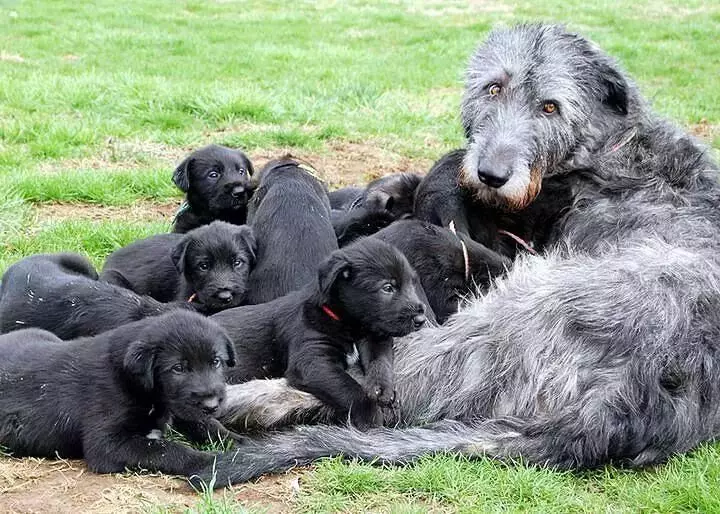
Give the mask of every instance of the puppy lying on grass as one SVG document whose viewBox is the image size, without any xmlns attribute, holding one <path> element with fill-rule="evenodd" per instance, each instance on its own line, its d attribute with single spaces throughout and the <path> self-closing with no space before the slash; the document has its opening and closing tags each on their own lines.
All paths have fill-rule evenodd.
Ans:
<svg viewBox="0 0 720 514">
<path fill-rule="evenodd" d="M 215 220 L 219 220 L 241 225 L 246 223 L 248 202 L 252 195 L 254 187 L 251 178 L 253 171 L 252 163 L 243 152 L 218 145 L 209 145 L 193 152 L 178 165 L 173 175 L 173 181 L 180 190 L 186 193 L 186 199 L 175 217 L 173 232 L 184 233 Z"/>
<path fill-rule="evenodd" d="M 78 254 L 61 253 L 57 254 L 38 254 L 23 259 L 9 267 L 2 278 L 0 289 L 0 332 L 4 333 L 20 329 L 33 327 L 45 329 L 66 340 L 93 335 L 151 316 L 156 316 L 179 308 L 193 310 L 195 305 L 185 302 L 162 303 L 148 296 L 141 296 L 127 289 L 98 280 L 97 272 L 86 258 Z"/>
<path fill-rule="evenodd" d="M 349 418 L 354 425 L 364 429 L 380 422 L 378 405 L 385 407 L 394 404 L 392 337 L 405 335 L 425 324 L 424 307 L 416 289 L 417 277 L 407 260 L 397 249 L 377 239 L 367 238 L 334 252 L 321 264 L 315 281 L 302 289 L 265 304 L 228 309 L 211 317 L 229 332 L 238 356 L 238 366 L 228 372 L 228 383 L 238 383 L 256 378 L 285 376 L 294 387 L 311 393 L 336 410 L 340 418 Z M 347 357 L 356 345 L 358 349 L 361 363 L 365 371 L 365 388 L 347 373 Z"/>
<path fill-rule="evenodd" d="M 181 420 L 193 441 L 216 432 L 221 436 L 229 435 L 214 417 L 222 406 L 225 396 L 224 368 L 235 364 L 233 346 L 227 334 L 217 324 L 197 313 L 179 311 L 139 321 L 94 337 L 65 342 L 48 332 L 37 329 L 27 329 L 0 336 L 0 444 L 14 456 L 84 458 L 90 470 L 100 473 L 123 472 L 126 468 L 147 470 L 186 476 L 211 473 L 215 455 L 161 438 L 165 428 L 175 420 Z"/>
<path fill-rule="evenodd" d="M 148 295 L 161 302 L 188 301 L 194 304 L 198 311 L 207 314 L 242 304 L 245 300 L 248 278 L 255 261 L 256 242 L 251 228 L 247 226 L 238 226 L 219 221 L 194 229 L 186 234 L 160 234 L 133 243 L 112 253 L 106 260 L 100 279 L 129 289 L 141 295 Z"/>
</svg>

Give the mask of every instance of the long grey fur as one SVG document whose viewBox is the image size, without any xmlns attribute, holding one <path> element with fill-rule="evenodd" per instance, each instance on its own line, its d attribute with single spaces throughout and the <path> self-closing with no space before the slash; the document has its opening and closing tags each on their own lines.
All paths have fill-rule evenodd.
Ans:
<svg viewBox="0 0 720 514">
<path fill-rule="evenodd" d="M 528 183 L 534 168 L 544 177 L 562 174 L 573 186 L 575 202 L 556 229 L 556 237 L 545 255 L 520 257 L 506 277 L 497 281 L 487 294 L 474 298 L 443 326 L 427 328 L 398 342 L 396 350 L 396 383 L 401 406 L 394 426 L 363 433 L 346 426 L 302 426 L 264 436 L 217 458 L 217 485 L 239 482 L 336 454 L 391 463 L 407 463 L 421 455 L 447 451 L 498 458 L 522 457 L 527 462 L 567 469 L 589 468 L 613 462 L 637 466 L 654 464 L 720 435 L 720 190 L 717 167 L 704 147 L 682 131 L 655 116 L 615 62 L 588 41 L 557 26 L 523 25 L 493 32 L 471 59 L 462 111 L 468 142 L 464 181 L 476 189 L 479 198 L 502 207 L 517 206 L 527 199 L 517 184 Z M 227 423 L 249 422 L 269 429 L 299 421 L 324 419 L 323 410 L 315 398 L 292 390 L 281 381 L 256 381 L 229 388 Z M 489 133 L 519 145 L 518 179 L 505 191 L 492 190 L 478 181 L 474 161 L 485 151 Z M 500 66 L 518 79 L 514 100 L 501 106 L 487 104 L 482 92 Z M 554 124 L 533 114 L 535 100 L 553 93 L 563 116 Z"/>
</svg>

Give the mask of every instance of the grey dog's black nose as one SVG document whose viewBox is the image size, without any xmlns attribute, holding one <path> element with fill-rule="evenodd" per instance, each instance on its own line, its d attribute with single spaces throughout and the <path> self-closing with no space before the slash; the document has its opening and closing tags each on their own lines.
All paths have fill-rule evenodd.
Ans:
<svg viewBox="0 0 720 514">
<path fill-rule="evenodd" d="M 228 290 L 220 290 L 215 296 L 221 301 L 227 303 L 231 301 L 233 296 L 232 292 Z"/>
<path fill-rule="evenodd" d="M 242 196 L 245 192 L 245 188 L 242 186 L 237 186 L 232 189 L 231 194 L 232 196 L 236 198 Z"/>
<path fill-rule="evenodd" d="M 509 180 L 511 173 L 507 172 L 497 171 L 489 169 L 479 168 L 477 172 L 479 180 L 488 186 L 494 188 L 498 188 L 504 185 Z"/>
</svg>

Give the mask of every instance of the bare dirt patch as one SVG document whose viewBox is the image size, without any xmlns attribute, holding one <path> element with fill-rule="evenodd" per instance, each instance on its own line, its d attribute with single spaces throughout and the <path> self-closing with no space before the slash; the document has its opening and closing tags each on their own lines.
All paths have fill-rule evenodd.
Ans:
<svg viewBox="0 0 720 514">
<path fill-rule="evenodd" d="M 303 159 L 313 164 L 321 178 L 326 181 L 331 188 L 345 185 L 362 184 L 373 179 L 393 172 L 410 171 L 421 173 L 427 172 L 433 160 L 410 158 L 384 148 L 378 143 L 369 144 L 343 141 L 332 141 L 319 151 L 310 151 L 296 148 L 282 147 L 250 151 L 249 156 L 258 169 L 269 160 L 287 154 Z M 150 166 L 165 167 L 171 171 L 183 157 L 201 144 L 191 147 L 175 147 L 154 142 L 119 142 L 110 139 L 99 153 L 88 157 L 41 163 L 38 167 L 38 171 L 52 173 L 78 169 L 99 172 L 120 171 L 146 168 Z M 202 145 L 211 143 L 213 134 L 207 133 Z M 426 141 L 429 146 L 438 146 L 437 141 Z M 221 133 L 234 132 L 238 127 L 234 127 Z M 442 154 L 443 149 L 438 149 L 438 156 Z M 449 89 L 442 94 L 452 94 Z"/>
<path fill-rule="evenodd" d="M 714 138 L 720 136 L 720 125 L 715 124 L 711 124 L 708 120 L 703 119 L 699 123 L 690 125 L 688 128 L 691 133 L 705 141 L 706 143 L 710 144 L 713 142 Z"/>
<path fill-rule="evenodd" d="M 0 458 L 0 513 L 43 513 L 74 514 L 80 512 L 113 514 L 150 511 L 162 509 L 172 512 L 183 512 L 192 507 L 197 507 L 202 498 L 181 479 L 158 474 L 154 475 L 124 474 L 100 475 L 90 472 L 82 461 L 55 461 L 31 458 L 22 459 Z M 301 481 L 302 472 L 269 477 L 225 491 L 215 491 L 214 496 L 215 501 L 258 507 L 266 512 L 279 513 L 290 512 Z"/>
<path fill-rule="evenodd" d="M 328 145 L 327 152 L 312 152 L 290 148 L 282 148 L 253 152 L 250 157 L 259 167 L 263 165 L 269 160 L 288 153 L 296 157 L 307 161 L 316 168 L 321 179 L 325 181 L 331 189 L 348 185 L 360 185 L 386 174 L 398 172 L 414 172 L 423 174 L 427 172 L 432 164 L 432 159 L 412 159 L 392 151 L 381 148 L 377 146 L 358 143 L 336 142 Z"/>
<path fill-rule="evenodd" d="M 41 224 L 72 219 L 77 219 L 97 221 L 104 221 L 116 219 L 121 219 L 127 221 L 152 221 L 165 220 L 170 224 L 180 204 L 180 199 L 176 202 L 170 203 L 138 202 L 128 206 L 109 206 L 79 203 L 47 203 L 34 206 L 35 223 Z"/>
</svg>

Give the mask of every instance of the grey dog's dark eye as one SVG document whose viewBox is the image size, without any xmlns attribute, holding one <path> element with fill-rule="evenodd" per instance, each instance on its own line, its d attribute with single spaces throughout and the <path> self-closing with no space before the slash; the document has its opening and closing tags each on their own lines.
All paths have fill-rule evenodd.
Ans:
<svg viewBox="0 0 720 514">
<path fill-rule="evenodd" d="M 207 263 L 205 262 L 201 262 L 197 264 L 197 268 L 202 271 L 207 271 L 209 267 Z"/>
<path fill-rule="evenodd" d="M 246 170 L 243 168 L 239 168 L 238 171 L 241 175 L 244 174 L 245 174 Z"/>
<path fill-rule="evenodd" d="M 243 261 L 240 259 L 235 259 L 233 262 L 233 266 L 235 267 L 239 267 L 243 265 Z"/>
<path fill-rule="evenodd" d="M 220 358 L 215 358 L 212 362 L 212 366 L 216 368 L 220 367 L 220 366 L 222 362 Z"/>
<path fill-rule="evenodd" d="M 557 112 L 558 108 L 557 104 L 555 102 L 549 101 L 545 101 L 543 104 L 542 109 L 545 114 L 553 114 Z"/>
<path fill-rule="evenodd" d="M 171 370 L 175 373 L 183 373 L 185 370 L 185 368 L 183 364 L 179 363 L 172 366 Z"/>
<path fill-rule="evenodd" d="M 496 83 L 494 83 L 489 86 L 488 87 L 488 94 L 492 97 L 496 96 L 500 93 L 502 89 L 500 85 Z"/>
<path fill-rule="evenodd" d="M 219 173 L 215 171 L 211 171 L 208 175 L 209 178 L 217 178 L 219 177 Z"/>
</svg>

